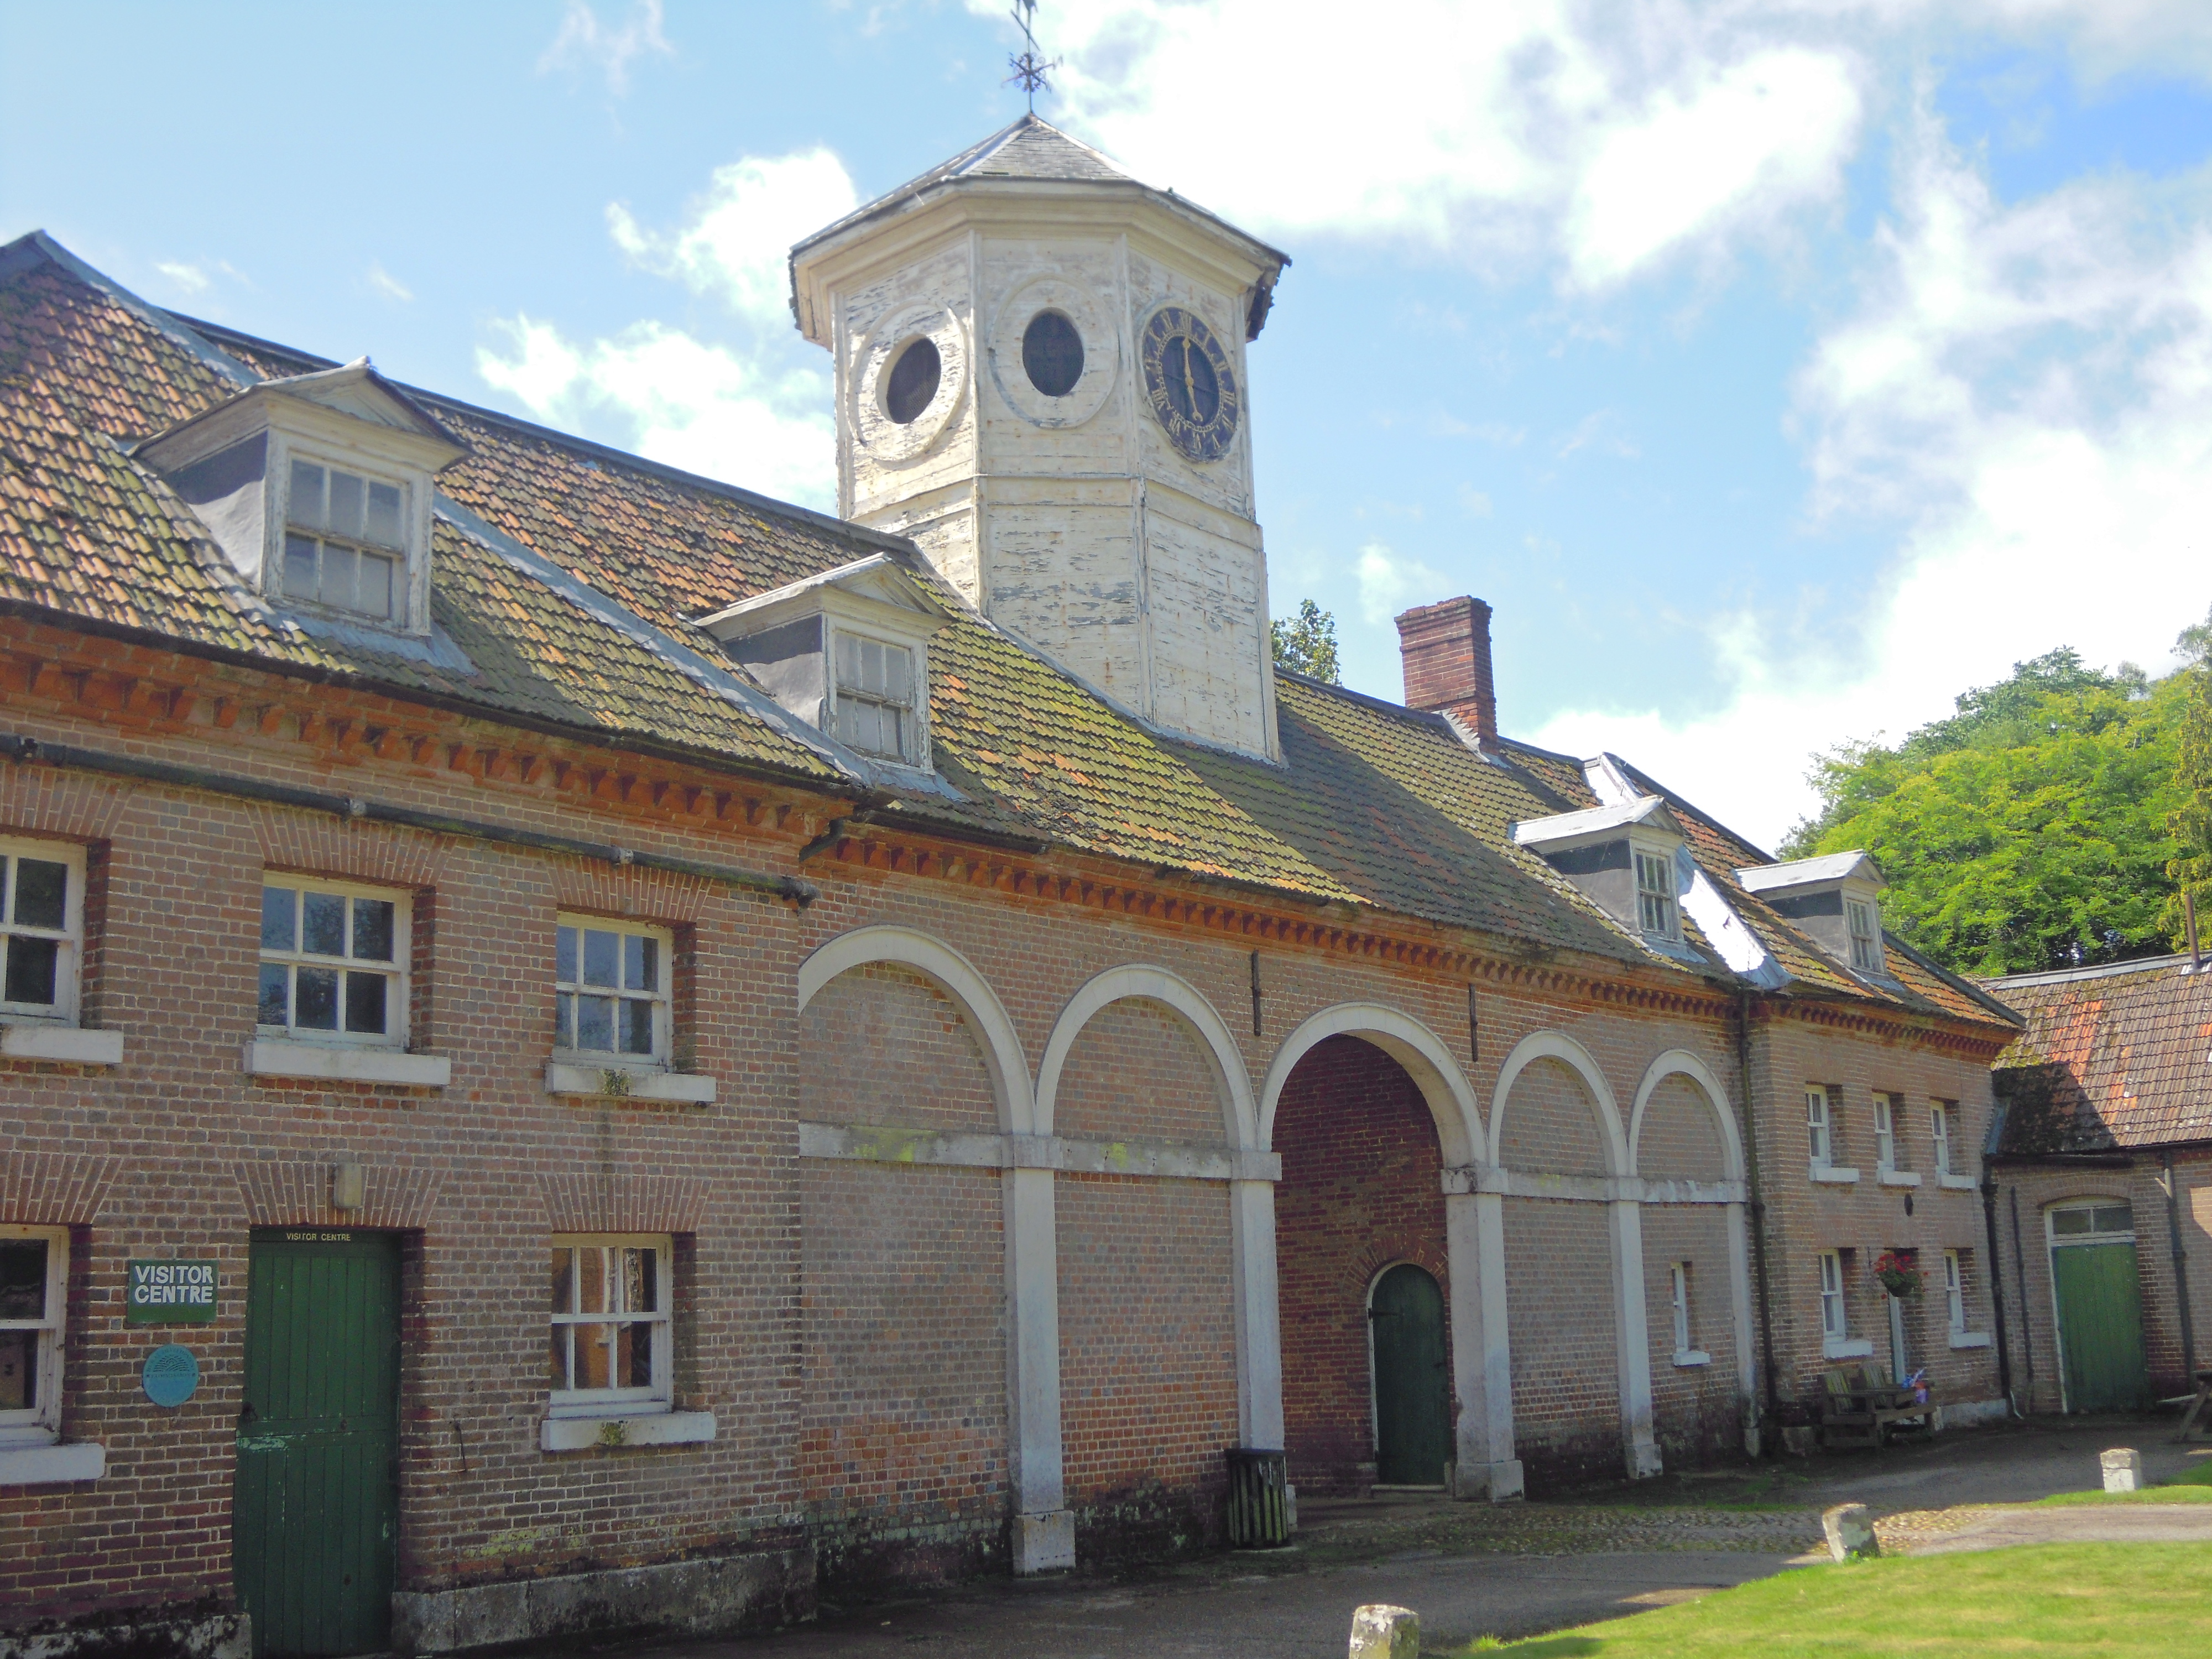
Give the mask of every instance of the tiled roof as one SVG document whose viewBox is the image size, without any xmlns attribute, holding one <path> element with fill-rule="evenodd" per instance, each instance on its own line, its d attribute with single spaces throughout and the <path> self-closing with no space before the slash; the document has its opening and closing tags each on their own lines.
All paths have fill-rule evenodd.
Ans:
<svg viewBox="0 0 2212 1659">
<path fill-rule="evenodd" d="M 2007 1108 L 2001 1152 L 2012 1154 L 2088 1153 L 2212 1139 L 2212 973 L 2190 973 L 2185 957 L 2169 957 L 2070 972 L 2030 975 L 1987 981 L 1988 989 L 2027 1018 L 2027 1030 L 1998 1061 L 1997 1090 Z"/>
<path fill-rule="evenodd" d="M 1558 950 L 1732 982 L 1717 960 L 1700 966 L 1653 950 L 1510 836 L 1511 823 L 1600 805 L 1576 762 L 1520 744 L 1479 754 L 1443 719 L 1286 673 L 1278 674 L 1281 767 L 1166 737 L 1124 715 L 967 606 L 903 541 L 413 388 L 408 392 L 471 452 L 441 476 L 433 612 L 447 653 L 408 654 L 297 631 L 243 592 L 191 514 L 126 447 L 235 394 L 241 384 L 330 368 L 325 361 L 207 325 L 185 325 L 100 284 L 40 245 L 0 252 L 0 599 L 91 623 L 126 627 L 320 678 L 349 679 L 782 775 L 852 795 L 871 788 L 875 815 L 927 830 L 1060 847 L 1274 891 L 1286 899 L 1367 908 Z M 884 777 L 773 707 L 692 619 L 861 557 L 888 551 L 939 595 L 952 618 L 931 647 L 933 753 L 951 795 Z M 1854 980 L 1726 875 L 1763 856 L 1654 785 L 1676 812 L 1699 859 L 1803 993 L 1848 997 L 1988 1024 L 1990 1008 L 1942 975 L 1905 961 L 1893 988 Z"/>
</svg>

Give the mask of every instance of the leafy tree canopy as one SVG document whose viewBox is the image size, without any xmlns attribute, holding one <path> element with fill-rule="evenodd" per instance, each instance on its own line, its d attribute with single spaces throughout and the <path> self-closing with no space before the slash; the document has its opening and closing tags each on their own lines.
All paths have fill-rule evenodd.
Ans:
<svg viewBox="0 0 2212 1659">
<path fill-rule="evenodd" d="M 1276 665 L 1332 684 L 1340 683 L 1334 613 L 1321 611 L 1316 602 L 1309 599 L 1301 601 L 1295 617 L 1271 620 L 1270 628 L 1273 653 Z"/>
<path fill-rule="evenodd" d="M 2063 647 L 2016 665 L 2007 680 L 1961 695 L 1954 715 L 1918 728 L 1893 746 L 1872 740 L 1845 744 L 1819 757 L 1810 775 L 1822 809 L 1790 832 L 1782 855 L 1796 858 L 1862 848 L 1873 854 L 1888 879 L 1883 919 L 1888 929 L 1956 971 L 1994 975 L 2112 961 L 2162 952 L 2170 943 L 2175 879 L 2168 867 L 2183 852 L 2169 819 L 2184 807 L 2186 793 L 2176 776 L 2185 728 L 2202 731 L 2203 826 L 2212 830 L 2212 709 L 2206 709 L 2203 666 L 2154 682 L 2130 664 L 2109 671 L 2086 666 L 2074 650 Z M 2212 839 L 2203 843 L 2203 874 L 2212 885 Z"/>
</svg>

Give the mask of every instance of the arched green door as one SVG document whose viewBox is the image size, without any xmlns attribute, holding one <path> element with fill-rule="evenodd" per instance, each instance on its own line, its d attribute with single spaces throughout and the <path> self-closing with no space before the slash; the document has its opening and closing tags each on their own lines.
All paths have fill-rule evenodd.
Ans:
<svg viewBox="0 0 2212 1659">
<path fill-rule="evenodd" d="M 1442 1292 L 1436 1279 L 1418 1266 L 1403 1263 L 1387 1271 L 1374 1286 L 1370 1310 L 1375 1395 L 1377 1480 L 1383 1485 L 1431 1486 L 1442 1484 L 1451 1452 L 1451 1414 Z"/>
</svg>

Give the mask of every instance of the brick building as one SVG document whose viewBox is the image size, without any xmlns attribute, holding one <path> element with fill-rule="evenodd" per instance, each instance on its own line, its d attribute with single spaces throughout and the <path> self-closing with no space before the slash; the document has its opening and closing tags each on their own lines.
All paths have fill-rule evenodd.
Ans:
<svg viewBox="0 0 2212 1659">
<path fill-rule="evenodd" d="M 1615 757 L 1576 761 L 1498 736 L 1486 606 L 1462 598 L 1401 617 L 1409 707 L 1274 671 L 1243 388 L 1283 256 L 1029 118 L 794 251 L 795 313 L 836 362 L 842 517 L 817 514 L 145 305 L 38 234 L 0 249 L 0 932 L 8 935 L 0 1028 L 0 1643 L 135 1642 L 258 1652 L 445 1651 L 596 1625 L 726 1629 L 805 1615 L 818 1583 L 1055 1565 L 1218 1538 L 1225 1447 L 1284 1449 L 1301 1485 L 1437 1484 L 1491 1499 L 1756 1447 L 1764 1414 L 1838 1357 L 1927 1368 L 1955 1419 L 1999 1399 L 1990 1352 L 1885 1310 L 1866 1269 L 1883 1248 L 1957 1253 L 1970 1337 L 1986 1328 L 1974 1174 L 2011 1013 L 1881 933 L 1878 872 L 1855 857 L 1782 866 Z"/>
<path fill-rule="evenodd" d="M 2212 1110 L 2203 1085 L 2212 995 L 2201 966 L 2178 957 L 1993 980 L 1986 987 L 2025 1017 L 2027 1028 L 2002 1059 L 1995 1079 L 2000 1120 L 1990 1166 L 1992 1223 L 2004 1262 L 2007 1368 L 2013 1396 L 2026 1412 L 2121 1410 L 2193 1392 L 2212 1322 Z"/>
</svg>

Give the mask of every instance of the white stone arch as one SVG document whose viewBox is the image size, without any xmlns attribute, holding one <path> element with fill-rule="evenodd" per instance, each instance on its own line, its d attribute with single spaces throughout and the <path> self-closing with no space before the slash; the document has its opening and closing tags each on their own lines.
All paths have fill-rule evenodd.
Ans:
<svg viewBox="0 0 2212 1659">
<path fill-rule="evenodd" d="M 1611 1176 L 1626 1176 L 1632 1169 L 1629 1145 L 1613 1094 L 1595 1060 L 1581 1044 L 1562 1033 L 1549 1030 L 1533 1033 L 1518 1042 L 1504 1063 L 1494 1089 L 1489 1123 L 1492 1147 L 1502 1149 L 1504 1116 L 1511 1088 L 1522 1072 L 1540 1059 L 1554 1059 L 1565 1063 L 1582 1079 L 1596 1104 Z"/>
<path fill-rule="evenodd" d="M 1421 1023 L 1397 1011 L 1376 1004 L 1346 1003 L 1322 1011 L 1305 1020 L 1284 1041 L 1270 1066 L 1261 1094 L 1258 1146 L 1270 1148 L 1280 1093 L 1298 1062 L 1317 1044 L 1332 1036 L 1349 1035 L 1368 1042 L 1397 1062 L 1419 1088 L 1434 1119 L 1447 1167 L 1463 1167 L 1488 1161 L 1487 1141 L 1474 1093 L 1447 1047 Z"/>
<path fill-rule="evenodd" d="M 1632 1110 L 1628 1140 L 1629 1171 L 1639 1171 L 1640 1136 L 1648 1103 L 1659 1085 L 1671 1075 L 1686 1075 L 1700 1088 L 1717 1122 L 1724 1154 L 1726 1180 L 1742 1181 L 1745 1167 L 1741 1136 L 1725 1087 L 1703 1061 L 1690 1052 L 1676 1049 L 1663 1053 L 1652 1062 L 1638 1086 Z"/>
<path fill-rule="evenodd" d="M 1103 970 L 1080 988 L 1062 1010 L 1048 1042 L 1038 1072 L 1035 1098 L 1035 1133 L 1054 1133 L 1056 1097 L 1066 1062 L 1083 1030 L 1096 1015 L 1115 1002 L 1139 998 L 1157 1001 L 1174 1011 L 1194 1033 L 1214 1062 L 1215 1082 L 1229 1144 L 1242 1150 L 1259 1146 L 1256 1110 L 1244 1061 L 1225 1023 L 1206 999 L 1186 981 L 1167 969 L 1131 963 Z"/>
<path fill-rule="evenodd" d="M 1002 1132 L 1024 1135 L 1036 1133 L 1036 1115 L 1027 1064 L 1016 1029 L 1000 1000 L 977 969 L 951 947 L 914 928 L 888 924 L 863 927 L 821 944 L 800 965 L 798 975 L 798 1007 L 802 1012 L 825 985 L 848 970 L 878 962 L 906 966 L 930 979 L 958 1008 L 977 1036 L 998 1104 Z"/>
</svg>

